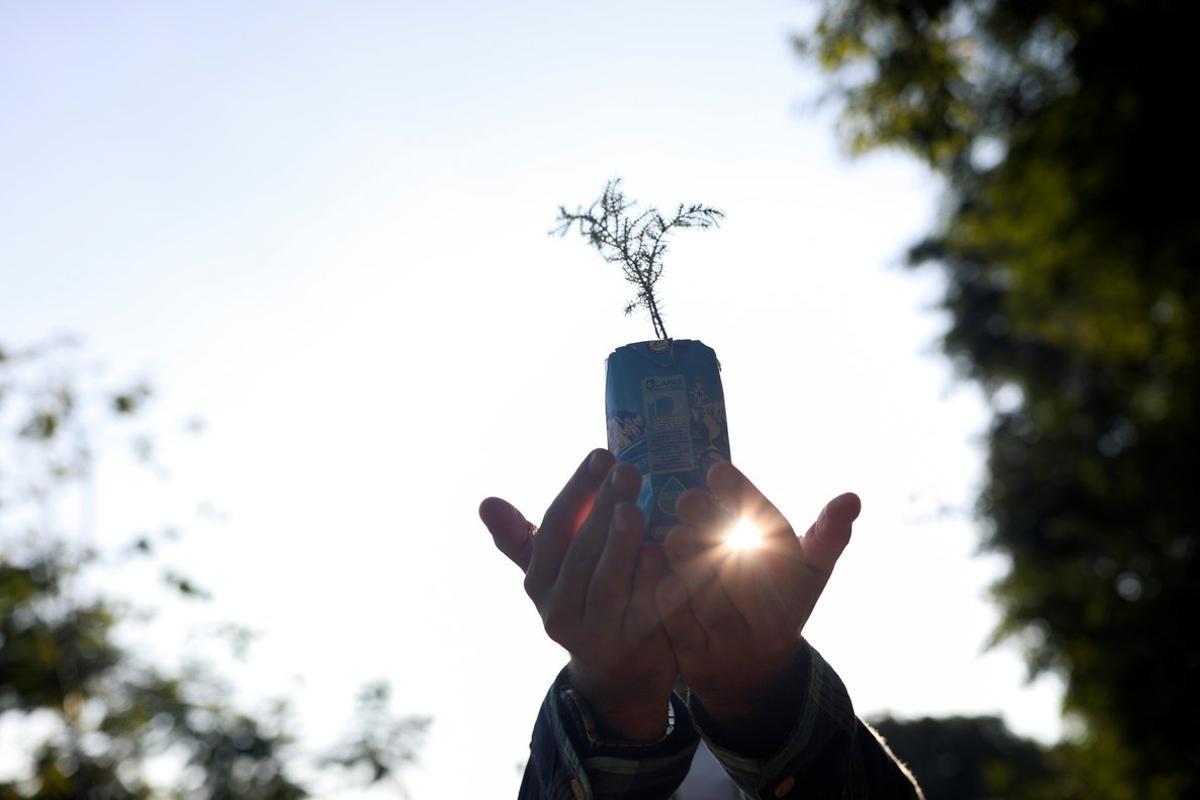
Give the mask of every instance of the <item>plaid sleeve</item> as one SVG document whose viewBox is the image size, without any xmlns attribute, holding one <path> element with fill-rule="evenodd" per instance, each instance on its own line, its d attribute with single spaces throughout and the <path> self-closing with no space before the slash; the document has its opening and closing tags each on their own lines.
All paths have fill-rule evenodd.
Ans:
<svg viewBox="0 0 1200 800">
<path fill-rule="evenodd" d="M 699 739 L 691 724 L 686 704 L 672 694 L 669 708 L 664 708 L 664 734 L 657 742 L 633 743 L 608 740 L 599 736 L 591 713 L 583 699 L 568 685 L 565 669 L 554 682 L 540 710 L 534 730 L 530 757 L 521 788 L 520 800 L 614 800 L 619 797 L 634 800 L 661 800 L 669 797 L 687 773 Z"/>
<path fill-rule="evenodd" d="M 707 745 L 731 777 L 749 797 L 770 800 L 787 797 L 839 800 L 922 800 L 923 796 L 911 775 L 895 758 L 869 727 L 856 718 L 849 696 L 841 680 L 815 649 L 802 640 L 802 650 L 793 667 L 793 678 L 803 686 L 802 703 L 796 712 L 796 721 L 784 744 L 768 758 L 748 758 L 716 743 L 705 733 L 705 712 L 693 696 L 688 699 L 694 723 Z"/>
</svg>

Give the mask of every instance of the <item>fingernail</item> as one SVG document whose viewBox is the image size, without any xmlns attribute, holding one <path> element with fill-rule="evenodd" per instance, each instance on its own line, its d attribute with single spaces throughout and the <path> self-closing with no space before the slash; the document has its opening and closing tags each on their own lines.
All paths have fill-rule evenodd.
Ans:
<svg viewBox="0 0 1200 800">
<path fill-rule="evenodd" d="M 609 477 L 612 487 L 618 490 L 629 490 L 633 489 L 635 485 L 635 481 L 639 480 L 641 476 L 635 476 L 634 471 L 629 467 L 624 467 L 620 464 L 614 464 Z"/>
<path fill-rule="evenodd" d="M 588 470 L 594 477 L 603 478 L 608 469 L 609 455 L 606 450 L 596 450 L 590 456 L 588 462 Z"/>
</svg>

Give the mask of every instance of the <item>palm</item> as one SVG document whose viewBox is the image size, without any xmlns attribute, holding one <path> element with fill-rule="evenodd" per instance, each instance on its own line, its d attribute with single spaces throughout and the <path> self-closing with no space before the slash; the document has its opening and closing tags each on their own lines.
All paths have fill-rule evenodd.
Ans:
<svg viewBox="0 0 1200 800">
<path fill-rule="evenodd" d="M 633 504 L 642 478 L 631 465 L 614 465 L 608 473 L 594 474 L 613 460 L 609 452 L 600 450 L 584 463 L 548 510 L 540 533 L 508 502 L 491 497 L 480 506 L 480 515 L 499 549 L 525 572 L 525 588 L 541 615 L 547 634 L 570 653 L 569 677 L 571 685 L 588 701 L 600 723 L 611 730 L 631 733 L 630 740 L 649 740 L 662 735 L 662 717 L 678 668 L 655 606 L 655 590 L 666 572 L 666 561 L 659 547 L 644 544 L 645 526 L 642 514 Z"/>
<path fill-rule="evenodd" d="M 738 710 L 761 701 L 789 668 L 800 649 L 800 633 L 811 614 L 836 561 L 849 539 L 851 524 L 861 507 L 855 495 L 843 495 L 831 501 L 801 540 L 783 516 L 732 464 L 715 466 L 708 476 L 712 494 L 691 490 L 680 497 L 677 508 L 682 523 L 667 536 L 666 551 L 672 572 L 663 582 L 656 598 L 683 676 L 706 703 Z M 727 533 L 736 518 L 748 519 L 763 532 L 761 545 L 737 551 L 726 544 Z"/>
</svg>

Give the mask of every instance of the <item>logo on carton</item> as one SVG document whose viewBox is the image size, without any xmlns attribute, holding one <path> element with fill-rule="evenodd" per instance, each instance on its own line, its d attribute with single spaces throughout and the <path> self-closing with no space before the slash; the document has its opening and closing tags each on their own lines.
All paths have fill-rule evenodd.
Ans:
<svg viewBox="0 0 1200 800">
<path fill-rule="evenodd" d="M 645 391 L 650 392 L 683 391 L 686 388 L 683 375 L 672 375 L 670 376 L 649 377 L 644 380 L 643 387 Z"/>
</svg>

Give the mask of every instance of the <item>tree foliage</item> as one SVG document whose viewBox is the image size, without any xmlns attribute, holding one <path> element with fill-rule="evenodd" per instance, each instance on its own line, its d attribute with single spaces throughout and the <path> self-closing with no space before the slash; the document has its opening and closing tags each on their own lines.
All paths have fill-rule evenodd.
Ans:
<svg viewBox="0 0 1200 800">
<path fill-rule="evenodd" d="M 636 201 L 629 200 L 622 191 L 620 177 L 607 182 L 600 198 L 586 208 L 580 206 L 573 213 L 564 206 L 559 207 L 556 227 L 550 232 L 563 237 L 574 227 L 607 262 L 619 264 L 626 280 L 637 288 L 637 296 L 623 309 L 628 316 L 640 307 L 650 314 L 656 337 L 661 340 L 668 338 L 661 314 L 661 303 L 653 289 L 661 276 L 670 234 L 679 229 L 716 227 L 724 215 L 722 211 L 699 204 L 680 205 L 668 219 L 654 206 L 638 212 Z"/>
<path fill-rule="evenodd" d="M 88 383 L 63 353 L 72 348 L 58 344 L 21 350 L 0 349 L 0 730 L 7 745 L 19 744 L 19 753 L 5 752 L 5 763 L 23 762 L 15 772 L 0 774 L 0 800 L 69 798 L 126 799 L 161 797 L 255 800 L 288 800 L 311 795 L 315 770 L 302 777 L 304 762 L 341 775 L 338 782 L 370 784 L 393 780 L 414 761 L 428 720 L 391 717 L 386 684 L 371 686 L 361 703 L 350 737 L 331 755 L 305 754 L 291 735 L 286 703 L 276 703 L 264 713 L 252 714 L 230 703 L 231 688 L 200 661 L 170 670 L 149 662 L 121 643 L 121 628 L 143 617 L 145 611 L 100 590 L 113 569 L 133 558 L 157 560 L 156 550 L 175 534 L 138 535 L 116 553 L 102 553 L 88 546 L 63 510 L 73 493 L 90 482 L 98 449 L 115 438 L 104 434 L 136 420 L 152 394 L 144 384 L 107 392 Z M 194 580 L 160 563 L 166 590 L 199 601 L 208 595 Z M 121 429 L 140 459 L 153 453 L 146 436 Z"/>
<path fill-rule="evenodd" d="M 920 784 L 925 800 L 1065 800 L 1082 797 L 1069 774 L 1070 747 L 1048 747 L 1013 734 L 1000 718 L 991 716 L 972 717 L 955 716 L 906 720 L 887 718 L 872 721 L 871 725 L 892 751 L 912 772 Z"/>
<path fill-rule="evenodd" d="M 856 151 L 889 146 L 910 152 L 946 179 L 941 222 L 909 252 L 913 265 L 936 264 L 946 278 L 942 305 L 951 320 L 943 341 L 946 353 L 993 397 L 987 479 L 978 506 L 986 525 L 985 546 L 1008 556 L 1012 567 L 994 588 L 1004 614 L 999 636 L 1019 636 L 1034 672 L 1053 669 L 1066 677 L 1066 707 L 1084 722 L 1082 774 L 1091 775 L 1091 797 L 1167 798 L 1200 796 L 1200 731 L 1171 721 L 1200 705 L 1200 629 L 1189 610 L 1200 606 L 1196 575 L 1200 520 L 1191 488 L 1200 469 L 1198 350 L 1200 235 L 1196 158 L 1184 117 L 1200 6 L 1164 0 L 991 0 L 824 0 L 816 27 L 796 44 L 830 73 L 849 145 Z"/>
</svg>

